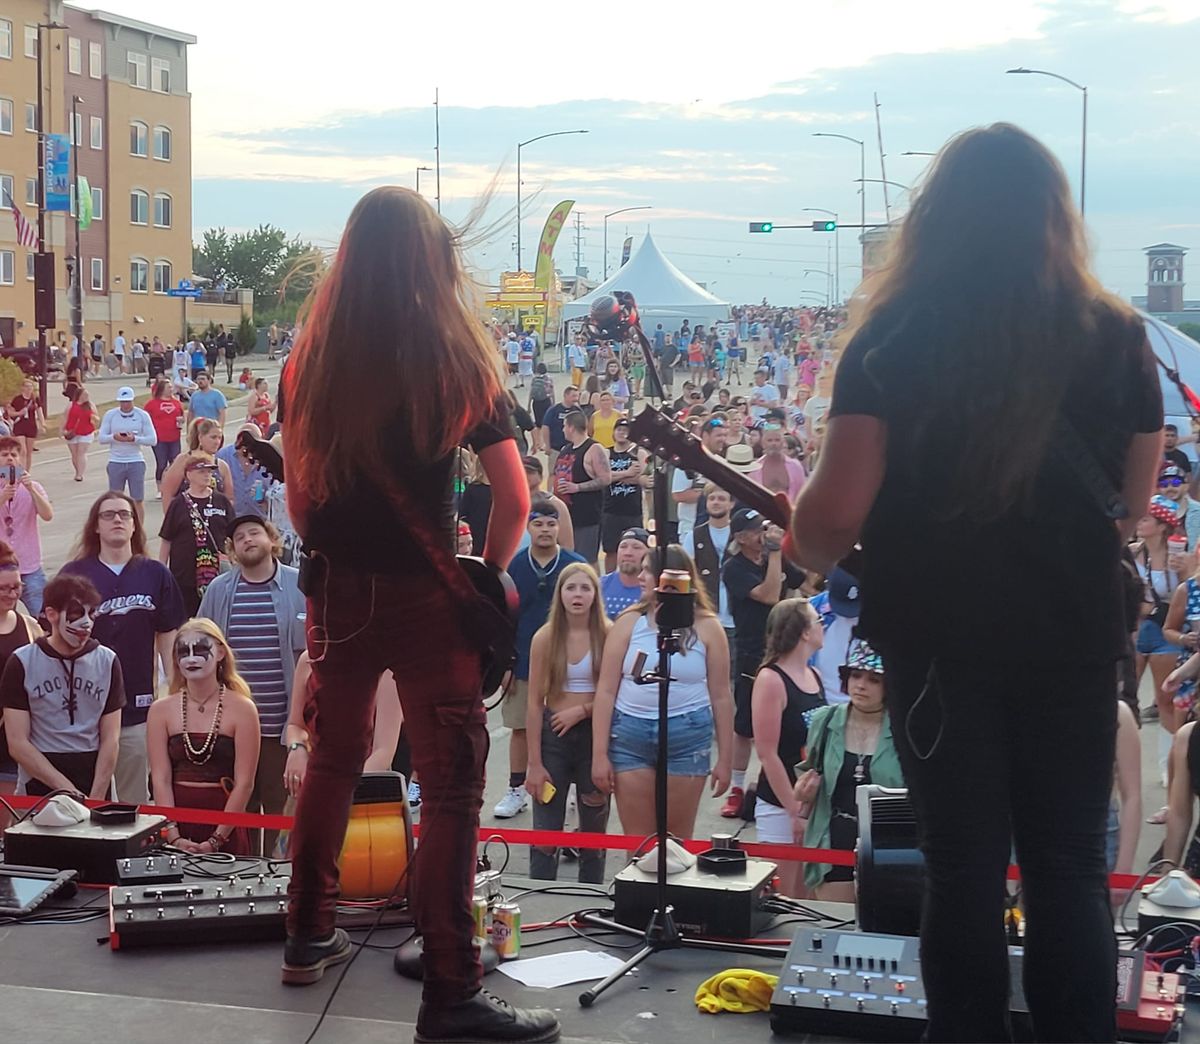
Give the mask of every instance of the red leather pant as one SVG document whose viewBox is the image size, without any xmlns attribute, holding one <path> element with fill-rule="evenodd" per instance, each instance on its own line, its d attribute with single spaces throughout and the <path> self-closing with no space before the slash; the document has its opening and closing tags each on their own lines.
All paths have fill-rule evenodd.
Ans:
<svg viewBox="0 0 1200 1044">
<path fill-rule="evenodd" d="M 353 793 L 372 742 L 375 687 L 383 669 L 394 670 L 412 751 L 413 768 L 422 783 L 421 834 L 408 888 L 423 941 L 425 999 L 450 1004 L 474 995 L 483 974 L 473 942 L 471 909 L 479 818 L 489 740 L 480 691 L 480 654 L 470 646 L 450 595 L 434 577 L 372 575 L 330 565 L 327 579 L 319 580 L 308 598 L 307 641 L 312 667 L 309 695 L 316 707 L 316 741 L 298 803 L 296 826 L 289 842 L 293 871 L 289 893 L 288 933 L 311 938 L 327 938 L 334 928 L 338 885 L 337 858 L 344 840 Z"/>
</svg>

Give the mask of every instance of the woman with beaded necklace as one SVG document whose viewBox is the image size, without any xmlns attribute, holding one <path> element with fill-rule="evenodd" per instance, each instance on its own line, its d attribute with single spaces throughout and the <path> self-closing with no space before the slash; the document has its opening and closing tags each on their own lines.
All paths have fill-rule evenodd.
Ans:
<svg viewBox="0 0 1200 1044">
<path fill-rule="evenodd" d="M 260 730 L 257 710 L 246 681 L 238 674 L 234 655 L 219 627 L 209 619 L 195 618 L 183 623 L 174 641 L 171 695 L 152 704 L 147 719 L 148 755 L 155 803 L 168 807 L 213 809 L 231 813 L 244 813 L 252 791 L 259 758 Z M 167 842 L 184 851 L 202 855 L 224 850 L 236 855 L 251 855 L 250 835 L 246 829 L 183 823 L 168 830 Z"/>
</svg>

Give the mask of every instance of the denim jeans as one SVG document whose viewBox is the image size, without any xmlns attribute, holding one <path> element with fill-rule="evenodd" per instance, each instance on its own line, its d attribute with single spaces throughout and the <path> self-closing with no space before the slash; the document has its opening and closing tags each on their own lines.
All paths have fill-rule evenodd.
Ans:
<svg viewBox="0 0 1200 1044">
<path fill-rule="evenodd" d="M 29 573 L 21 573 L 22 589 L 21 597 L 30 615 L 36 618 L 40 616 L 43 604 L 43 595 L 47 580 L 46 575 L 43 568 L 39 568 Z"/>
<path fill-rule="evenodd" d="M 533 829 L 538 830 L 563 830 L 567 800 L 571 784 L 575 784 L 580 828 L 583 832 L 606 833 L 611 801 L 597 790 L 591 779 L 592 737 L 591 719 L 585 719 L 560 737 L 550 726 L 551 712 L 547 709 L 544 713 L 541 741 L 542 761 L 557 791 L 548 803 L 533 801 Z M 547 849 L 530 846 L 530 876 L 535 879 L 557 880 L 560 849 Z M 604 881 L 605 850 L 582 848 L 579 853 L 579 882 L 600 884 Z"/>
<path fill-rule="evenodd" d="M 155 476 L 155 481 L 160 482 L 165 471 L 175 459 L 179 456 L 182 442 L 178 438 L 171 442 L 159 441 L 152 447 L 156 463 Z"/>
<path fill-rule="evenodd" d="M 1026 921 L 1024 982 L 1035 1038 L 1042 1041 L 1115 1041 L 1116 946 L 1106 878 L 1105 845 L 1115 751 L 1115 664 L 1050 670 L 939 660 L 932 675 L 929 658 L 885 649 L 886 696 L 894 737 L 918 823 L 927 869 L 921 936 L 921 958 L 930 1017 L 927 1041 L 1009 1041 L 1009 964 L 1002 922 L 1006 867 L 1014 841 L 1021 870 Z"/>
<path fill-rule="evenodd" d="M 327 580 L 318 579 L 307 601 L 307 645 L 313 668 L 308 690 L 317 710 L 315 744 L 298 801 L 296 824 L 289 841 L 292 868 L 287 925 L 289 935 L 320 939 L 333 932 L 338 891 L 338 857 L 344 840 L 353 793 L 372 742 L 375 687 L 384 669 L 394 670 L 416 771 L 422 784 L 421 840 L 412 863 L 408 892 L 423 941 L 424 997 L 435 1003 L 454 1004 L 476 994 L 483 973 L 473 941 L 472 897 L 480 810 L 489 740 L 482 700 L 479 648 L 466 637 L 462 618 L 442 584 L 431 576 L 366 574 L 330 564 Z"/>
</svg>

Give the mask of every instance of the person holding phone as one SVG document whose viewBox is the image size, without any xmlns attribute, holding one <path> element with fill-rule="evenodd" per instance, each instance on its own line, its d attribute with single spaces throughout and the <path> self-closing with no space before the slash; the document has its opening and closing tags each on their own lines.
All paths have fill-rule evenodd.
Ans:
<svg viewBox="0 0 1200 1044">
<path fill-rule="evenodd" d="M 31 468 L 32 456 L 37 438 L 44 432 L 44 415 L 42 411 L 35 381 L 29 377 L 22 381 L 20 393 L 9 403 L 6 412 L 11 425 L 12 435 L 21 440 L 22 448 L 21 464 L 27 471 Z"/>
<path fill-rule="evenodd" d="M 107 468 L 110 492 L 122 492 L 127 488 L 130 497 L 136 505 L 139 519 L 143 516 L 144 484 L 146 465 L 141 446 L 154 446 L 158 441 L 150 415 L 134 405 L 134 392 L 131 386 L 122 386 L 117 393 L 118 406 L 106 412 L 101 424 L 98 442 L 111 448 Z"/>
</svg>

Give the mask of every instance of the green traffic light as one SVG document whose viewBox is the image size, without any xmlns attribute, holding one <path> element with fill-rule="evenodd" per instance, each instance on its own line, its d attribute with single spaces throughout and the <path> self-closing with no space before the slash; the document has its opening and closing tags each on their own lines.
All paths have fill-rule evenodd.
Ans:
<svg viewBox="0 0 1200 1044">
<path fill-rule="evenodd" d="M 752 233 L 771 233 L 774 227 L 773 222 L 749 222 L 749 231 Z"/>
<path fill-rule="evenodd" d="M 836 231 L 837 227 L 837 222 L 832 220 L 820 220 L 818 221 L 813 221 L 811 226 L 813 231 L 828 232 Z"/>
</svg>

